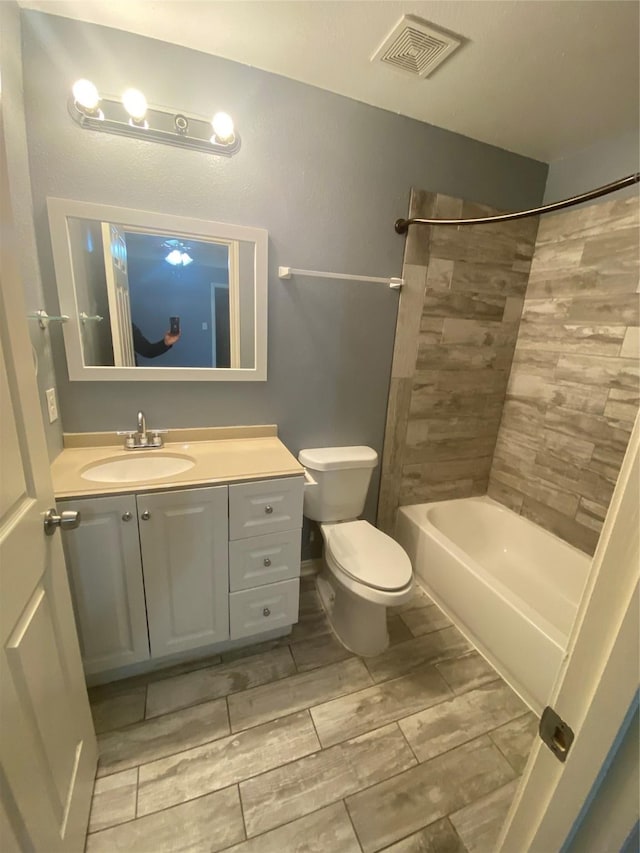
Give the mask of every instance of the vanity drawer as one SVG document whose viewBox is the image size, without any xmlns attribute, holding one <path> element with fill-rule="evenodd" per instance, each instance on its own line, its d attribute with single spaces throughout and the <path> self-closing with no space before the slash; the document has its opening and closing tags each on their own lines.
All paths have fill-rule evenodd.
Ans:
<svg viewBox="0 0 640 853">
<path fill-rule="evenodd" d="M 275 532 L 301 528 L 304 482 L 304 477 L 296 477 L 230 485 L 229 490 L 229 532 L 231 540 L 235 540 Z"/>
<path fill-rule="evenodd" d="M 233 592 L 229 595 L 230 623 L 230 639 L 236 639 L 287 626 L 298 621 L 299 591 L 299 579 L 296 578 L 256 588 Z"/>
<path fill-rule="evenodd" d="M 301 529 L 236 540 L 229 544 L 229 569 L 230 591 L 237 591 L 298 577 L 300 573 Z"/>
</svg>

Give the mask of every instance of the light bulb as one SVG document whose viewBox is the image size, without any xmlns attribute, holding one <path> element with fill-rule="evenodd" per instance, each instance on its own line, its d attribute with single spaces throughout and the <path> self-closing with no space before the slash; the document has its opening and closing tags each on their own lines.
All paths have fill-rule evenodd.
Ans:
<svg viewBox="0 0 640 853">
<path fill-rule="evenodd" d="M 232 142 L 234 138 L 234 126 L 232 118 L 227 114 L 223 112 L 218 112 L 213 116 L 212 125 L 214 132 L 214 139 L 211 141 L 226 143 Z"/>
<path fill-rule="evenodd" d="M 182 264 L 182 254 L 179 249 L 174 249 L 165 257 L 165 261 L 174 266 Z"/>
<path fill-rule="evenodd" d="M 72 91 L 74 99 L 77 105 L 88 111 L 95 111 L 100 102 L 100 98 L 99 93 L 95 85 L 90 81 L 86 79 L 79 79 L 73 84 Z"/>
<path fill-rule="evenodd" d="M 147 110 L 147 102 L 143 93 L 136 89 L 130 88 L 125 91 L 122 96 L 122 104 L 131 117 L 136 122 L 141 122 L 145 117 Z"/>
</svg>

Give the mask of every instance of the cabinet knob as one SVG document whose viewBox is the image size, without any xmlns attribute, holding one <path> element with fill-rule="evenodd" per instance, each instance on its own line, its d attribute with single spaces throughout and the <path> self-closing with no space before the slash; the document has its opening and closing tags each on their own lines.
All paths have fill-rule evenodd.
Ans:
<svg viewBox="0 0 640 853">
<path fill-rule="evenodd" d="M 266 505 L 265 508 L 265 514 L 272 514 L 273 512 L 273 507 L 270 505 Z"/>
<path fill-rule="evenodd" d="M 271 565 L 271 559 L 267 557 L 265 557 L 263 561 L 264 568 L 265 567 L 270 567 Z"/>
<path fill-rule="evenodd" d="M 126 522 L 128 522 L 131 520 L 132 516 L 131 512 L 127 511 L 122 515 L 122 520 Z"/>
<path fill-rule="evenodd" d="M 149 520 L 151 516 L 150 512 L 147 510 L 146 510 L 142 512 L 141 516 L 142 520 Z"/>
<path fill-rule="evenodd" d="M 269 616 L 271 612 L 269 608 L 267 607 L 266 606 L 263 610 L 263 616 L 267 617 Z"/>
</svg>

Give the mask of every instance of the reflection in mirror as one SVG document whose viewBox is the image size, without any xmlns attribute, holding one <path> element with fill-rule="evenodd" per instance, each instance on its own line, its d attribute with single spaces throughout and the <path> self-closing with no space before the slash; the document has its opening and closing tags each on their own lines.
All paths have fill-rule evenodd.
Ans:
<svg viewBox="0 0 640 853">
<path fill-rule="evenodd" d="M 266 379 L 266 232 L 257 229 L 59 199 L 48 199 L 49 213 L 60 306 L 76 320 L 63 329 L 71 379 L 178 379 Z"/>
<path fill-rule="evenodd" d="M 127 227 L 119 224 L 70 217 L 68 223 L 78 309 L 86 315 L 80 331 L 84 366 L 254 368 L 253 244 L 246 241 L 187 239 L 181 236 Z"/>
</svg>

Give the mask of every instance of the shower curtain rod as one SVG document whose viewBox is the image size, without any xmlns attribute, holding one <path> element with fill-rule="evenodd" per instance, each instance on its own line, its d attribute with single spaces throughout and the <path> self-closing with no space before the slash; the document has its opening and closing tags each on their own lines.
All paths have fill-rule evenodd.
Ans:
<svg viewBox="0 0 640 853">
<path fill-rule="evenodd" d="M 505 214 L 467 219 L 426 219 L 422 218 L 400 219 L 395 221 L 395 231 L 400 234 L 405 234 L 410 226 L 414 224 L 443 225 L 467 225 L 509 221 L 547 213 L 552 211 L 559 210 L 593 199 L 603 196 L 614 191 L 640 182 L 640 171 L 631 175 L 582 194 L 537 208 Z"/>
</svg>

